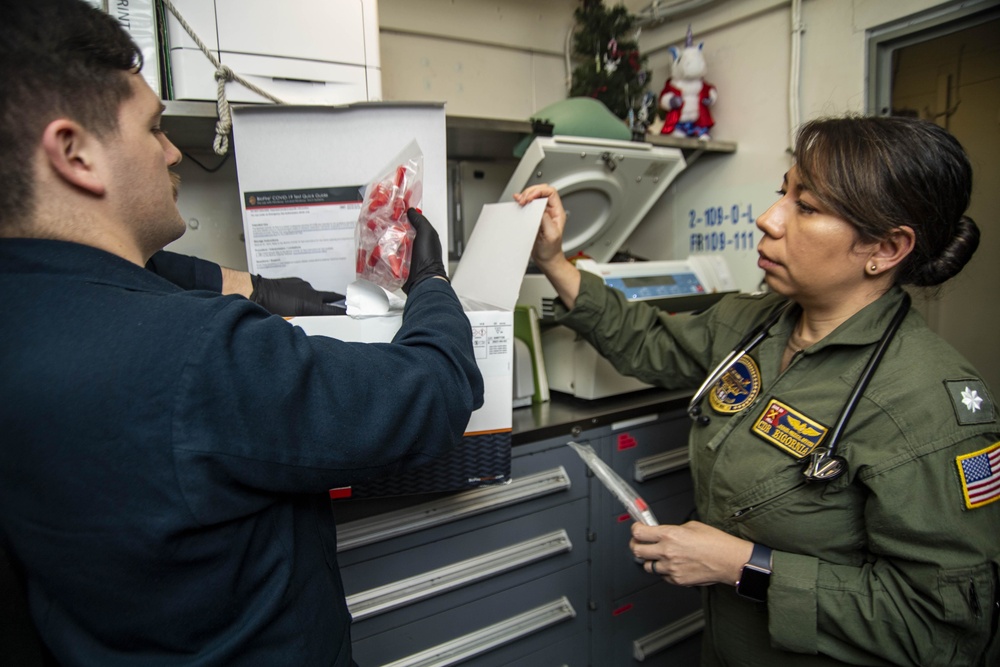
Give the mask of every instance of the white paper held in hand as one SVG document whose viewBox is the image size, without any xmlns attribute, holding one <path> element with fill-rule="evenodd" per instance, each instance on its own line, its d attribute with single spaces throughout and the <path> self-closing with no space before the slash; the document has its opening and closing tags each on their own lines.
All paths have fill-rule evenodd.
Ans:
<svg viewBox="0 0 1000 667">
<path fill-rule="evenodd" d="M 545 209 L 546 199 L 536 199 L 521 207 L 516 201 L 484 205 L 458 265 L 451 279 L 454 290 L 464 298 L 505 310 L 514 310 L 519 290 Z M 512 258 L 524 258 L 513 262 Z"/>
<path fill-rule="evenodd" d="M 650 526 L 658 525 L 657 520 L 645 501 L 637 494 L 635 490 L 599 457 L 591 446 L 570 441 L 566 444 L 575 451 L 611 493 L 624 505 L 630 515 L 635 521 Z"/>
</svg>

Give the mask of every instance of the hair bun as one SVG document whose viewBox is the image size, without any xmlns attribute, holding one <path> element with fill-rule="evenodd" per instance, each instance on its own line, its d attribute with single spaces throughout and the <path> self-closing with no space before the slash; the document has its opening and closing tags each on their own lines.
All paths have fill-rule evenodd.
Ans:
<svg viewBox="0 0 1000 667">
<path fill-rule="evenodd" d="M 933 286 L 941 284 L 958 274 L 973 256 L 980 242 L 980 231 L 976 223 L 969 216 L 962 215 L 955 227 L 955 232 L 949 242 L 936 257 L 931 259 L 922 266 L 913 266 L 912 284 L 919 286 Z"/>
</svg>

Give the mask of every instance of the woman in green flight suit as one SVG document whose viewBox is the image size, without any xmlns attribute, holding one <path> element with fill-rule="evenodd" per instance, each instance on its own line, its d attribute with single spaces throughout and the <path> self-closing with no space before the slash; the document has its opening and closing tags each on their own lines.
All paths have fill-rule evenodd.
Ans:
<svg viewBox="0 0 1000 667">
<path fill-rule="evenodd" d="M 676 585 L 704 587 L 703 665 L 819 666 L 832 665 L 999 665 L 1000 641 L 996 638 L 1000 552 L 1000 436 L 993 396 L 968 362 L 930 330 L 909 304 L 901 285 L 933 286 L 957 274 L 976 250 L 980 231 L 965 214 L 971 194 L 971 167 L 958 141 L 933 124 L 910 119 L 849 117 L 812 121 L 800 129 L 792 168 L 785 174 L 777 202 L 755 222 L 764 235 L 757 248 L 769 293 L 729 296 L 701 314 L 669 316 L 604 286 L 597 276 L 577 270 L 561 253 L 565 214 L 558 193 L 548 185 L 531 186 L 514 198 L 520 203 L 548 198 L 532 259 L 560 294 L 557 320 L 585 337 L 622 372 L 666 388 L 694 387 L 753 330 L 773 318 L 762 341 L 716 379 L 696 408 L 689 442 L 699 521 L 655 527 L 634 524 L 630 546 L 649 571 Z M 844 426 L 838 427 L 845 407 L 896 314 L 902 320 Z M 835 451 L 844 473 L 824 481 L 807 479 L 803 470 L 827 449 L 835 431 L 842 431 Z"/>
</svg>

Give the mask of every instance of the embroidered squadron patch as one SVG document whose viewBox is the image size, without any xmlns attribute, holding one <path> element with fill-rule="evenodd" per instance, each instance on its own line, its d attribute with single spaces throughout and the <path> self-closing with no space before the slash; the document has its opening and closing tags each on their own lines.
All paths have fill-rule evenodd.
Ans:
<svg viewBox="0 0 1000 667">
<path fill-rule="evenodd" d="M 759 368 L 750 356 L 745 354 L 723 375 L 709 393 L 709 401 L 712 408 L 718 413 L 729 414 L 741 411 L 753 402 L 759 394 L 761 383 Z"/>
<path fill-rule="evenodd" d="M 803 458 L 811 454 L 822 441 L 827 433 L 829 428 L 797 411 L 775 399 L 772 398 L 752 428 L 754 433 L 796 458 Z"/>
<path fill-rule="evenodd" d="M 1000 441 L 982 450 L 969 454 L 955 457 L 962 486 L 963 498 L 967 509 L 981 507 L 1000 499 Z"/>
<path fill-rule="evenodd" d="M 945 386 L 951 399 L 958 423 L 963 424 L 974 424 L 989 423 L 995 421 L 994 406 L 984 384 L 980 379 L 947 380 Z"/>
</svg>

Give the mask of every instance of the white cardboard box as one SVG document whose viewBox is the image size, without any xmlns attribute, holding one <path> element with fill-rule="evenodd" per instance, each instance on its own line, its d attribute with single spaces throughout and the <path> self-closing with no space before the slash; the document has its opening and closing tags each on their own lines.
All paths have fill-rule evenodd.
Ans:
<svg viewBox="0 0 1000 667">
<path fill-rule="evenodd" d="M 448 247 L 446 127 L 444 105 L 431 103 L 366 103 L 341 106 L 237 106 L 233 108 L 233 135 L 249 271 L 271 278 L 295 276 L 308 281 L 318 289 L 343 293 L 355 276 L 354 228 L 361 205 L 361 196 L 343 204 L 355 208 L 305 207 L 286 220 L 274 217 L 263 237 L 248 212 L 249 199 L 255 193 L 291 193 L 356 189 L 374 180 L 415 139 L 422 153 L 424 169 L 422 211 L 439 234 L 444 247 Z M 297 234 L 285 259 L 264 256 L 281 242 L 279 226 L 286 224 Z M 327 233 L 340 239 L 333 243 L 322 245 L 316 238 Z M 306 230 L 301 219 L 316 223 Z"/>
<path fill-rule="evenodd" d="M 476 359 L 484 380 L 484 405 L 473 413 L 466 429 L 464 442 L 448 456 L 446 463 L 435 462 L 433 470 L 408 472 L 400 477 L 350 489 L 331 491 L 332 497 L 357 497 L 453 490 L 507 482 L 510 478 L 510 442 L 512 429 L 513 309 L 544 207 L 544 199 L 522 208 L 513 203 L 485 206 L 452 281 L 470 321 Z M 348 341 L 371 342 L 389 342 L 401 324 L 401 315 L 397 313 L 380 317 L 356 318 L 345 316 L 291 318 L 290 322 L 311 335 L 325 335 Z"/>
<path fill-rule="evenodd" d="M 466 437 L 510 431 L 512 427 L 513 351 L 513 309 L 544 207 L 544 199 L 522 208 L 513 203 L 485 205 L 465 251 L 452 279 L 453 287 L 460 298 L 472 328 L 473 345 L 478 365 L 483 375 L 485 386 L 485 404 L 473 413 L 466 429 Z M 379 317 L 354 318 L 349 316 L 297 317 L 289 320 L 310 335 L 324 335 L 348 341 L 367 342 L 389 342 L 401 325 L 401 315 L 397 312 Z"/>
<path fill-rule="evenodd" d="M 473 342 L 478 366 L 483 375 L 485 387 L 485 401 L 483 407 L 473 413 L 465 433 L 466 437 L 512 430 L 513 315 L 511 310 L 495 309 L 480 309 L 467 303 L 466 314 L 472 327 Z M 393 315 L 360 319 L 345 316 L 329 317 L 296 317 L 288 320 L 311 335 L 323 335 L 351 342 L 390 342 L 401 324 L 401 315 Z"/>
<path fill-rule="evenodd" d="M 424 156 L 423 211 L 438 233 L 444 249 L 448 247 L 444 109 L 439 105 L 386 103 L 331 107 L 247 107 L 234 110 L 234 135 L 240 191 L 251 271 L 259 264 L 252 253 L 252 226 L 248 222 L 246 202 L 249 193 L 335 188 L 368 183 L 411 141 L 417 139 Z M 512 418 L 513 310 L 544 208 L 544 201 L 537 201 L 523 208 L 512 202 L 485 206 L 451 282 L 472 325 L 474 350 L 485 384 L 485 404 L 474 412 L 466 429 L 466 440 L 448 458 L 425 470 L 407 471 L 406 475 L 357 486 L 339 495 L 356 497 L 454 490 L 509 481 Z M 291 322 L 311 335 L 325 335 L 348 341 L 389 342 L 401 324 L 400 311 L 379 317 L 354 318 L 345 316 L 291 318 Z M 346 293 L 346 284 L 323 284 L 321 277 L 299 275 L 321 289 Z M 347 262 L 353 269 L 355 252 L 345 252 Z M 329 263 L 344 262 L 344 257 L 330 255 Z M 319 256 L 309 264 L 322 267 L 325 260 Z M 291 226 L 300 235 L 302 224 Z M 268 232 L 281 233 L 277 225 Z"/>
</svg>

